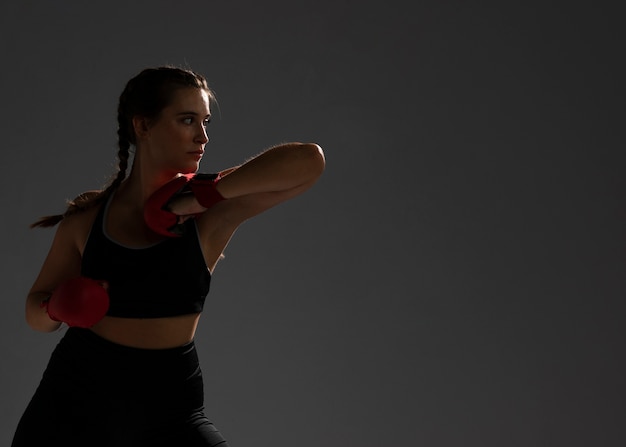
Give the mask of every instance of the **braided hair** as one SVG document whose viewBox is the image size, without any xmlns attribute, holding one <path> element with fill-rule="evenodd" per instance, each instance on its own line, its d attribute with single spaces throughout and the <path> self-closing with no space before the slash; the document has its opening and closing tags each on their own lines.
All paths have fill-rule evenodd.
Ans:
<svg viewBox="0 0 626 447">
<path fill-rule="evenodd" d="M 192 87 L 204 90 L 208 93 L 210 100 L 216 100 L 214 95 L 203 76 L 190 70 L 167 65 L 145 69 L 128 81 L 119 99 L 117 114 L 118 128 L 117 132 L 118 138 L 118 170 L 106 187 L 98 192 L 81 194 L 74 199 L 67 202 L 67 208 L 63 214 L 51 215 L 42 217 L 30 225 L 30 228 L 41 227 L 53 227 L 64 218 L 84 211 L 102 203 L 107 200 L 126 178 L 131 146 L 136 144 L 136 140 L 132 121 L 134 116 L 141 116 L 149 120 L 156 119 L 164 108 L 170 104 L 177 89 L 188 87 Z"/>
</svg>

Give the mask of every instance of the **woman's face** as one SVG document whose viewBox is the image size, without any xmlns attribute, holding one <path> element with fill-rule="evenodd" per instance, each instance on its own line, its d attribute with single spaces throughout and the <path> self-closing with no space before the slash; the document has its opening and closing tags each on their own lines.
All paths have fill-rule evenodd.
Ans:
<svg viewBox="0 0 626 447">
<path fill-rule="evenodd" d="M 162 110 L 158 118 L 149 125 L 144 138 L 142 138 L 143 161 L 153 164 L 156 169 L 170 172 L 174 175 L 178 173 L 192 173 L 197 171 L 204 152 L 205 145 L 209 140 L 206 131 L 206 126 L 210 119 L 210 108 L 209 97 L 206 90 L 190 87 L 176 90 L 171 103 Z"/>
</svg>

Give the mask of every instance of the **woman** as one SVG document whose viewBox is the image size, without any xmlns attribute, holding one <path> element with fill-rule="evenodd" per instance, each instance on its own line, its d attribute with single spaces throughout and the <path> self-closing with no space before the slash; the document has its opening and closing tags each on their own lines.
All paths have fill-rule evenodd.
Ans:
<svg viewBox="0 0 626 447">
<path fill-rule="evenodd" d="M 55 331 L 63 322 L 69 327 L 53 353 L 40 384 L 19 423 L 13 441 L 13 447 L 40 445 L 89 446 L 226 446 L 226 441 L 203 414 L 203 384 L 193 339 L 213 271 L 233 233 L 242 222 L 309 189 L 323 172 L 326 160 L 318 144 L 289 143 L 270 148 L 245 163 L 212 176 L 196 175 L 208 138 L 206 126 L 210 120 L 210 104 L 214 97 L 202 75 L 174 67 L 158 67 L 144 70 L 128 82 L 118 102 L 119 173 L 105 190 L 85 193 L 71 202 L 63 215 L 43 217 L 32 226 L 58 226 L 50 251 L 26 299 L 26 321 L 37 331 Z M 131 145 L 135 148 L 130 174 L 126 175 Z"/>
</svg>

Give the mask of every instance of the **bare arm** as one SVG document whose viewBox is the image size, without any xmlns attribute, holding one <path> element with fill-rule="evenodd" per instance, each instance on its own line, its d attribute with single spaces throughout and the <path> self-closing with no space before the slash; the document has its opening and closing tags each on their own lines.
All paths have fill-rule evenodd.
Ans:
<svg viewBox="0 0 626 447">
<path fill-rule="evenodd" d="M 310 143 L 291 143 L 272 148 L 253 158 L 231 173 L 218 183 L 217 189 L 227 200 L 224 209 L 224 218 L 232 223 L 237 224 L 278 204 L 302 193 L 313 185 L 322 173 L 325 167 L 325 160 L 323 151 L 318 145 Z"/>
<path fill-rule="evenodd" d="M 219 217 L 236 226 L 241 222 L 305 191 L 315 183 L 325 168 L 325 160 L 323 150 L 315 143 L 288 143 L 271 148 L 251 159 L 242 165 L 220 172 L 223 177 L 216 188 L 226 200 L 217 207 Z M 169 207 L 176 214 L 182 215 L 198 213 L 206 210 L 191 195 L 174 201 Z M 210 212 L 212 220 L 217 217 Z"/>
<path fill-rule="evenodd" d="M 325 162 L 322 149 L 318 145 L 311 143 L 289 143 L 271 148 L 250 160 L 225 177 L 218 185 L 218 190 L 224 197 L 228 199 L 256 193 L 275 192 L 281 192 L 295 188 L 319 177 L 323 171 Z"/>
<path fill-rule="evenodd" d="M 72 216 L 60 222 L 50 249 L 40 271 L 27 296 L 25 314 L 26 320 L 30 327 L 37 331 L 52 332 L 59 327 L 60 323 L 49 318 L 45 308 L 41 306 L 42 302 L 49 297 L 54 289 L 62 282 L 72 277 L 78 276 L 80 272 L 81 255 L 76 242 L 76 235 L 79 228 L 77 216 Z"/>
</svg>

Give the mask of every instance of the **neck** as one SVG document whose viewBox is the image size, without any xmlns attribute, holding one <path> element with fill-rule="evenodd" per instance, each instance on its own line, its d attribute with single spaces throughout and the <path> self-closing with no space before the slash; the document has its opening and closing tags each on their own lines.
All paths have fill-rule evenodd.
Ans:
<svg viewBox="0 0 626 447">
<path fill-rule="evenodd" d="M 156 190 L 169 181 L 178 176 L 178 172 L 158 170 L 153 167 L 140 162 L 136 159 L 127 178 L 120 186 L 119 191 L 126 199 L 134 202 L 138 205 L 142 207 L 145 202 Z"/>
</svg>

